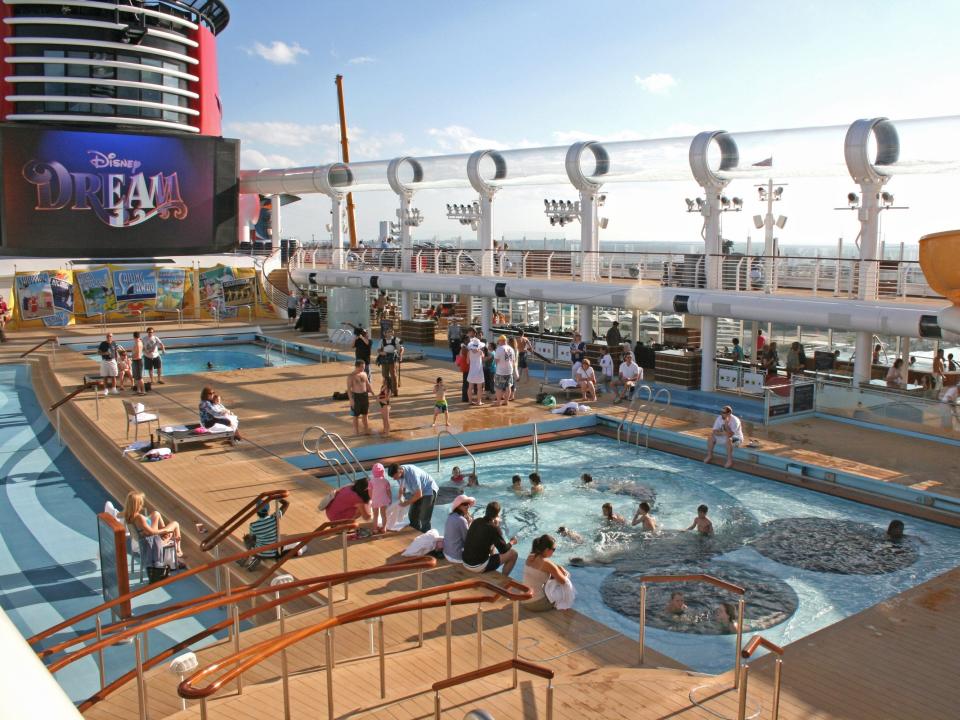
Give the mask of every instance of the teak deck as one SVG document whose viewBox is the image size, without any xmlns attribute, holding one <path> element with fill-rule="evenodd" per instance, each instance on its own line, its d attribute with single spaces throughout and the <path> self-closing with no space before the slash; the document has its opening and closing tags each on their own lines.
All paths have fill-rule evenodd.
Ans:
<svg viewBox="0 0 960 720">
<path fill-rule="evenodd" d="M 100 420 L 96 421 L 94 397 L 86 392 L 60 411 L 64 440 L 116 498 L 132 486 L 146 491 L 149 504 L 182 521 L 189 561 L 203 562 L 193 521 L 216 526 L 259 491 L 284 487 L 291 491 L 292 508 L 280 526 L 284 535 L 311 530 L 323 520 L 315 507 L 329 487 L 321 480 L 286 463 L 281 457 L 299 452 L 300 432 L 316 423 L 349 437 L 352 432 L 346 403 L 326 400 L 344 385 L 347 362 L 169 378 L 148 396 L 147 409 L 157 409 L 168 424 L 195 421 L 200 385 L 212 381 L 241 420 L 245 444 L 184 447 L 172 460 L 144 465 L 119 452 L 126 445 L 124 411 L 114 395 L 100 401 Z M 956 569 L 786 647 L 781 717 L 787 718 L 956 718 L 953 684 L 960 675 L 960 569 Z M 637 642 L 573 611 L 537 615 L 522 613 L 520 656 L 555 670 L 554 716 L 558 718 L 714 718 L 690 702 L 688 694 L 695 686 L 718 684 L 712 709 L 731 718 L 737 705 L 729 673 L 712 679 L 688 674 L 669 659 L 648 651 L 646 666 L 637 668 Z M 377 659 L 354 659 L 370 653 L 368 630 L 364 623 L 336 630 L 335 709 L 337 718 L 432 718 L 431 683 L 445 677 L 443 611 L 425 612 L 425 646 L 417 650 L 415 613 L 386 619 L 387 699 L 380 701 Z M 800 421 L 770 429 L 746 428 L 771 452 L 856 471 L 877 479 L 960 495 L 957 454 L 941 445 L 831 423 Z M 392 439 L 429 436 L 433 401 L 429 390 L 438 374 L 448 381 L 453 432 L 543 419 L 543 410 L 531 402 L 538 383 L 532 377 L 510 409 L 464 408 L 458 403 L 460 375 L 452 365 L 427 361 L 404 366 L 401 395 L 394 404 Z M 518 690 L 510 690 L 510 673 L 448 689 L 442 695 L 444 717 L 459 717 L 480 706 L 499 718 L 545 718 L 545 681 L 521 674 Z M 248 673 L 242 696 L 233 687 L 222 690 L 209 704 L 210 718 L 282 717 L 278 656 Z M 324 667 L 323 641 L 319 635 L 289 650 L 293 718 L 326 717 L 325 672 L 306 672 Z M 53 371 L 45 359 L 34 359 L 34 382 L 41 403 L 48 406 L 92 368 L 91 360 L 61 349 Z M 150 717 L 198 717 L 197 703 L 180 714 L 175 679 L 162 665 L 149 674 Z M 510 658 L 510 610 L 500 603 L 484 613 L 484 665 Z M 395 557 L 412 535 L 407 532 L 349 544 L 350 569 L 377 566 Z M 454 608 L 454 674 L 476 669 L 475 606 Z M 298 578 L 340 570 L 340 542 L 328 539 L 285 567 Z M 352 583 L 349 601 L 336 603 L 336 611 L 415 588 L 410 575 Z M 87 711 L 88 718 L 128 718 L 138 716 L 133 683 Z M 762 704 L 768 717 L 771 688 L 771 658 L 764 657 L 752 664 L 750 702 Z M 710 418 L 702 413 L 673 409 L 658 423 L 675 431 L 702 434 Z M 0 347 L 1 360 L 12 361 L 34 336 L 11 333 L 14 342 Z M 444 564 L 424 576 L 427 586 L 460 578 L 464 573 Z M 278 633 L 275 622 L 243 632 L 243 646 Z M 323 607 L 288 619 L 288 628 L 299 627 L 328 612 Z M 227 654 L 233 646 L 220 644 L 199 652 L 202 663 Z M 356 444 L 380 439 L 375 436 L 347 439 Z M 284 336 L 287 330 L 272 327 L 269 334 Z M 46 349 L 30 357 L 47 358 Z M 375 413 L 370 426 L 380 427 Z"/>
</svg>

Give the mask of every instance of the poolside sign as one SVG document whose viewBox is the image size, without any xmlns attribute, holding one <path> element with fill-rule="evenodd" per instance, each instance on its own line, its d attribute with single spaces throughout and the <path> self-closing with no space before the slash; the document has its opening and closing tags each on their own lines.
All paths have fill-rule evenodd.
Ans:
<svg viewBox="0 0 960 720">
<path fill-rule="evenodd" d="M 156 299 L 157 292 L 157 279 L 156 268 L 148 268 L 124 269 L 113 269 L 112 274 L 114 290 L 118 304 L 125 304 Z"/>
<path fill-rule="evenodd" d="M 157 273 L 157 288 L 155 309 L 161 312 L 174 312 L 182 307 L 185 294 L 186 274 L 183 269 L 175 268 L 158 268 Z"/>
<path fill-rule="evenodd" d="M 44 272 L 39 273 L 17 274 L 15 286 L 20 317 L 24 320 L 30 320 L 48 317 L 55 314 L 53 293 L 49 273 Z"/>
</svg>

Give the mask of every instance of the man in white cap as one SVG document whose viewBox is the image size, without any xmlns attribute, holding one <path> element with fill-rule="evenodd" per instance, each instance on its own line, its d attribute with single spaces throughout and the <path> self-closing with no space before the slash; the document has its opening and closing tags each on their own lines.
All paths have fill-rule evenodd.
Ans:
<svg viewBox="0 0 960 720">
<path fill-rule="evenodd" d="M 472 519 L 470 510 L 476 502 L 475 498 L 462 494 L 454 499 L 451 505 L 451 509 L 445 524 L 443 543 L 443 553 L 448 562 L 461 564 L 465 538 Z"/>
</svg>

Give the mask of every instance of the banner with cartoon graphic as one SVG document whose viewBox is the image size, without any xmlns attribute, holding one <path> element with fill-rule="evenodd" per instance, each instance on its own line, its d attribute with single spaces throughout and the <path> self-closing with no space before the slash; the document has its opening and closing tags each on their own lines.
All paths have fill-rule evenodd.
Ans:
<svg viewBox="0 0 960 720">
<path fill-rule="evenodd" d="M 229 280 L 225 279 L 222 282 L 222 289 L 224 304 L 228 307 L 232 307 L 249 306 L 254 304 L 256 300 L 255 278 L 241 278 Z"/>
<path fill-rule="evenodd" d="M 157 272 L 157 288 L 155 310 L 162 312 L 174 312 L 183 307 L 186 288 L 186 274 L 183 269 L 175 268 L 159 268 Z"/>
<path fill-rule="evenodd" d="M 143 267 L 133 268 L 110 266 L 114 290 L 118 306 L 126 307 L 127 312 L 144 309 L 153 306 L 157 295 L 157 269 L 153 267 Z"/>
<path fill-rule="evenodd" d="M 38 273 L 29 273 L 17 274 L 15 278 L 15 287 L 20 318 L 24 320 L 33 320 L 53 316 L 55 312 L 53 300 L 53 293 L 48 272 L 40 272 Z"/>
<path fill-rule="evenodd" d="M 110 271 L 106 266 L 85 271 L 75 273 L 76 281 L 80 291 L 86 316 L 96 316 L 116 311 L 117 303 Z"/>
<path fill-rule="evenodd" d="M 43 318 L 44 325 L 48 327 L 64 327 L 72 323 L 75 304 L 73 279 L 71 271 L 60 270 L 49 273 L 55 311 L 53 315 Z"/>
<path fill-rule="evenodd" d="M 200 272 L 200 293 L 201 301 L 206 303 L 218 298 L 222 298 L 222 283 L 225 279 L 229 280 L 234 278 L 233 269 L 227 266 L 218 265 L 218 266 Z"/>
</svg>

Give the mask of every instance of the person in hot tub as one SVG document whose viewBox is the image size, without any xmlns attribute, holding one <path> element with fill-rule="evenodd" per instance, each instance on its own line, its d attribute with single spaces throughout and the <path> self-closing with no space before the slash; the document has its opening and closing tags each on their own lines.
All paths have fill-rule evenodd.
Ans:
<svg viewBox="0 0 960 720">
<path fill-rule="evenodd" d="M 201 392 L 199 408 L 200 424 L 207 429 L 219 424 L 228 426 L 234 430 L 234 436 L 237 441 L 243 440 L 238 429 L 239 420 L 237 416 L 231 412 L 222 404 L 220 396 L 215 392 L 211 386 L 204 386 Z"/>
</svg>

